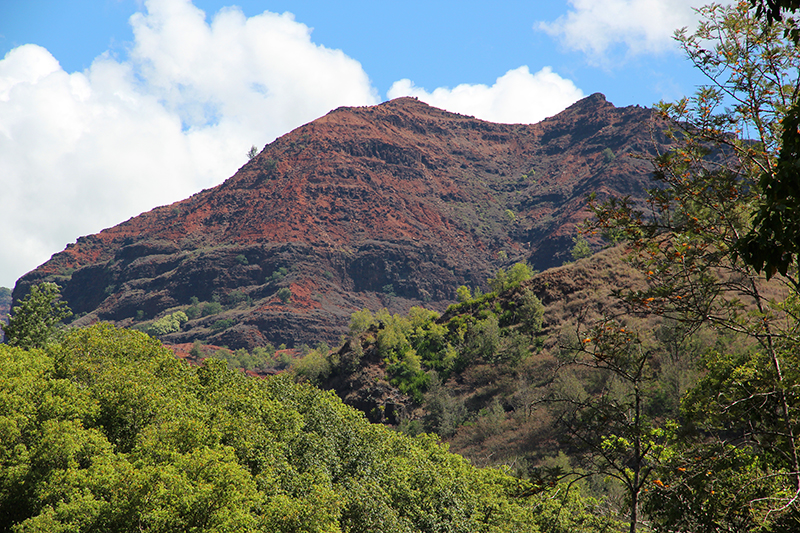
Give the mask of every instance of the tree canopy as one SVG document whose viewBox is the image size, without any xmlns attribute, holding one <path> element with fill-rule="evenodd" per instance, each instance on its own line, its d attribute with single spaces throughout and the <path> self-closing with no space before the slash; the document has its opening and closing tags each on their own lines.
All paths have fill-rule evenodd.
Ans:
<svg viewBox="0 0 800 533">
<path fill-rule="evenodd" d="M 115 531 L 269 531 L 273 532 L 554 531 L 603 531 L 609 523 L 587 511 L 587 502 L 540 489 L 499 469 L 476 469 L 430 436 L 410 437 L 367 422 L 364 415 L 342 404 L 335 395 L 281 376 L 264 380 L 248 377 L 211 358 L 199 367 L 190 367 L 147 334 L 101 324 L 68 332 L 63 341 L 41 350 L 0 345 L 0 530 L 19 532 Z"/>
<path fill-rule="evenodd" d="M 702 377 L 681 402 L 681 425 L 656 468 L 643 507 L 652 527 L 659 531 L 796 531 L 800 525 L 800 466 L 798 433 L 800 422 L 797 397 L 798 299 L 796 277 L 797 229 L 797 122 L 795 111 L 800 93 L 800 50 L 792 40 L 793 21 L 773 17 L 772 25 L 759 18 L 765 12 L 751 9 L 746 1 L 731 6 L 709 5 L 698 10 L 703 19 L 695 32 L 680 31 L 676 36 L 688 58 L 711 80 L 692 97 L 659 106 L 675 148 L 654 158 L 656 187 L 649 192 L 648 211 L 639 210 L 626 198 L 596 203 L 592 230 L 626 236 L 631 251 L 630 260 L 647 277 L 648 287 L 620 294 L 633 312 L 663 316 L 682 324 L 689 335 L 703 326 L 737 339 L 736 344 L 711 346 L 699 360 Z M 777 271 L 783 278 L 766 283 Z"/>
<path fill-rule="evenodd" d="M 24 348 L 41 348 L 48 344 L 56 335 L 59 324 L 64 320 L 71 317 L 72 313 L 65 301 L 60 301 L 60 288 L 54 283 L 43 283 L 31 287 L 29 294 L 16 306 L 12 310 L 12 314 L 9 318 L 8 324 L 1 325 L 7 344 Z"/>
</svg>

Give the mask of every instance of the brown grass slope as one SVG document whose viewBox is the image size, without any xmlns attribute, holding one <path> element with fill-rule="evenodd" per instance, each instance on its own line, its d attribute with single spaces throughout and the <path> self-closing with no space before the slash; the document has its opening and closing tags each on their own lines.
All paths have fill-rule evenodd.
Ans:
<svg viewBox="0 0 800 533">
<path fill-rule="evenodd" d="M 627 314 L 624 306 L 614 294 L 616 290 L 643 289 L 647 279 L 624 261 L 624 248 L 620 246 L 602 251 L 591 257 L 545 271 L 515 288 L 499 294 L 481 306 L 451 307 L 436 321 L 444 325 L 457 314 L 479 316 L 479 308 L 504 309 L 514 308 L 523 291 L 532 291 L 544 304 L 542 329 L 528 342 L 537 346 L 531 356 L 514 365 L 477 361 L 428 390 L 423 403 L 416 402 L 391 385 L 387 362 L 380 357 L 376 340 L 378 329 L 374 328 L 355 339 L 347 340 L 331 358 L 336 361 L 360 361 L 357 368 L 337 367 L 319 386 L 335 391 L 347 403 L 365 412 L 372 421 L 431 431 L 435 428 L 450 443 L 452 450 L 481 465 L 508 463 L 524 458 L 537 458 L 558 452 L 554 425 L 546 410 L 538 407 L 536 402 L 545 395 L 545 390 L 567 374 L 557 371 L 561 355 L 568 346 L 574 346 L 577 336 L 587 328 L 604 319 L 617 319 L 638 331 L 647 339 L 663 322 L 659 317 L 636 318 Z M 461 417 L 452 427 L 442 428 L 440 420 L 431 424 L 431 417 Z M 353 356 L 354 343 L 359 343 L 364 356 Z M 582 382 L 586 376 L 573 376 L 577 383 Z M 437 408 L 452 411 L 434 413 Z"/>
</svg>

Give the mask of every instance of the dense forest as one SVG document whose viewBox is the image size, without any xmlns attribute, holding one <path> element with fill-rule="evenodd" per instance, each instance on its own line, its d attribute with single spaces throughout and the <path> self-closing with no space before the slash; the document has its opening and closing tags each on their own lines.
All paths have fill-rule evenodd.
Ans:
<svg viewBox="0 0 800 533">
<path fill-rule="evenodd" d="M 0 529 L 6 531 L 414 531 L 593 531 L 609 529 L 614 522 L 597 514 L 598 503 L 559 489 L 542 487 L 498 469 L 477 469 L 427 435 L 413 438 L 367 422 L 363 415 L 328 393 L 307 385 L 296 384 L 286 375 L 265 380 L 248 377 L 211 358 L 199 367 L 189 366 L 147 334 L 100 325 L 74 330 L 43 348 L 0 347 Z"/>
<path fill-rule="evenodd" d="M 21 531 L 520 531 L 791 532 L 800 530 L 800 273 L 800 163 L 800 55 L 795 24 L 770 2 L 756 10 L 742 2 L 730 7 L 712 5 L 700 9 L 703 22 L 694 33 L 678 32 L 677 39 L 687 56 L 710 80 L 694 97 L 658 106 L 676 148 L 653 158 L 655 183 L 644 211 L 625 198 L 589 197 L 593 216 L 584 224 L 584 236 L 603 237 L 609 248 L 588 258 L 585 237 L 576 237 L 570 276 L 588 287 L 592 275 L 609 290 L 564 304 L 551 284 L 553 273 L 535 273 L 523 262 L 499 271 L 484 287 L 459 287 L 459 301 L 442 314 L 415 307 L 405 315 L 365 310 L 353 314 L 349 335 L 337 350 L 310 350 L 280 376 L 251 378 L 214 357 L 191 367 L 149 334 L 100 324 L 71 330 L 58 325 L 72 314 L 53 283 L 36 286 L 13 310 L 0 351 L 0 530 Z M 360 412 L 322 388 L 357 375 L 374 381 L 374 390 L 394 390 L 401 409 L 389 421 L 385 403 Z M 471 459 L 451 453 L 445 441 Z"/>
</svg>

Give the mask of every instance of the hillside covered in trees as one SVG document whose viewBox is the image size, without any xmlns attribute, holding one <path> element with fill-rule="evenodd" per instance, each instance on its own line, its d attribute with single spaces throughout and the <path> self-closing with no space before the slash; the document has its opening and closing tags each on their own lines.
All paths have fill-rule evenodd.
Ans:
<svg viewBox="0 0 800 533">
<path fill-rule="evenodd" d="M 342 404 L 334 395 L 281 376 L 264 380 L 247 377 L 214 359 L 196 368 L 176 359 L 172 352 L 144 333 L 99 325 L 72 331 L 44 349 L 0 346 L 0 530 L 21 532 L 112 531 L 320 531 L 464 531 L 596 531 L 606 529 L 613 522 L 595 514 L 595 503 L 557 489 L 547 489 L 498 469 L 478 469 L 428 436 L 413 438 L 368 423 L 362 414 Z"/>
</svg>

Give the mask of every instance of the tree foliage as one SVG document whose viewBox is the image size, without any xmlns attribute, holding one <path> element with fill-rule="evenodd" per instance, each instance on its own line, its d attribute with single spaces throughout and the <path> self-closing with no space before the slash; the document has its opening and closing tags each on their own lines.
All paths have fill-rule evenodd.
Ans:
<svg viewBox="0 0 800 533">
<path fill-rule="evenodd" d="M 635 532 L 640 522 L 640 498 L 651 482 L 651 477 L 661 461 L 672 428 L 670 423 L 656 420 L 653 403 L 658 402 L 656 374 L 657 358 L 655 348 L 645 346 L 633 330 L 613 320 L 605 320 L 580 335 L 576 346 L 572 348 L 573 357 L 565 362 L 590 368 L 597 373 L 593 389 L 566 387 L 557 390 L 548 400 L 560 406 L 558 422 L 565 427 L 568 442 L 576 448 L 580 470 L 570 473 L 558 472 L 566 478 L 601 476 L 614 481 L 622 488 L 628 512 L 629 532 Z"/>
<path fill-rule="evenodd" d="M 182 311 L 178 311 L 167 315 L 155 321 L 147 327 L 146 332 L 155 336 L 160 336 L 180 331 L 181 327 L 189 320 L 187 314 Z"/>
<path fill-rule="evenodd" d="M 737 246 L 744 260 L 758 272 L 764 271 L 768 280 L 777 273 L 792 280 L 795 290 L 800 290 L 800 281 L 796 277 L 798 256 L 800 256 L 800 177 L 800 109 L 796 105 L 785 116 L 782 123 L 784 129 L 780 153 L 775 170 L 762 173 L 759 184 L 761 196 L 752 227 Z M 795 276 L 788 270 L 794 266 Z"/>
<path fill-rule="evenodd" d="M 7 324 L 1 325 L 7 344 L 27 349 L 44 347 L 53 340 L 57 333 L 59 324 L 64 320 L 71 317 L 72 313 L 66 302 L 60 301 L 60 288 L 55 283 L 44 283 L 32 286 L 27 296 L 14 308 Z"/>
<path fill-rule="evenodd" d="M 156 340 L 143 333 L 100 325 L 70 331 L 61 343 L 42 351 L 0 345 L 0 530 L 26 532 L 97 531 L 237 531 L 312 532 L 363 531 L 410 532 L 538 531 L 571 532 L 607 530 L 608 522 L 587 511 L 588 502 L 569 497 L 569 513 L 559 514 L 558 493 L 545 494 L 532 484 L 495 469 L 477 469 L 429 436 L 412 438 L 366 422 L 362 414 L 342 404 L 334 395 L 280 376 L 262 381 L 228 369 L 224 362 L 208 358 L 200 368 L 187 366 Z"/>
<path fill-rule="evenodd" d="M 795 244 L 791 240 L 794 223 L 791 204 L 796 175 L 790 164 L 779 163 L 781 150 L 795 150 L 785 139 L 797 124 L 790 112 L 797 102 L 800 83 L 800 51 L 788 38 L 789 23 L 765 24 L 745 1 L 729 7 L 713 5 L 699 9 L 702 20 L 695 33 L 679 32 L 676 37 L 689 58 L 710 80 L 694 97 L 659 106 L 675 148 L 654 158 L 657 187 L 650 191 L 647 211 L 639 210 L 626 198 L 595 202 L 594 230 L 625 235 L 632 252 L 630 259 L 647 277 L 648 288 L 619 294 L 635 313 L 661 315 L 684 325 L 688 333 L 706 325 L 739 338 L 738 347 L 713 350 L 702 357 L 704 376 L 683 403 L 683 426 L 655 476 L 645 507 L 654 528 L 665 531 L 795 531 L 799 526 L 800 472 L 795 367 L 798 319 L 794 288 L 783 280 L 768 285 L 760 271 L 788 273 Z"/>
</svg>

